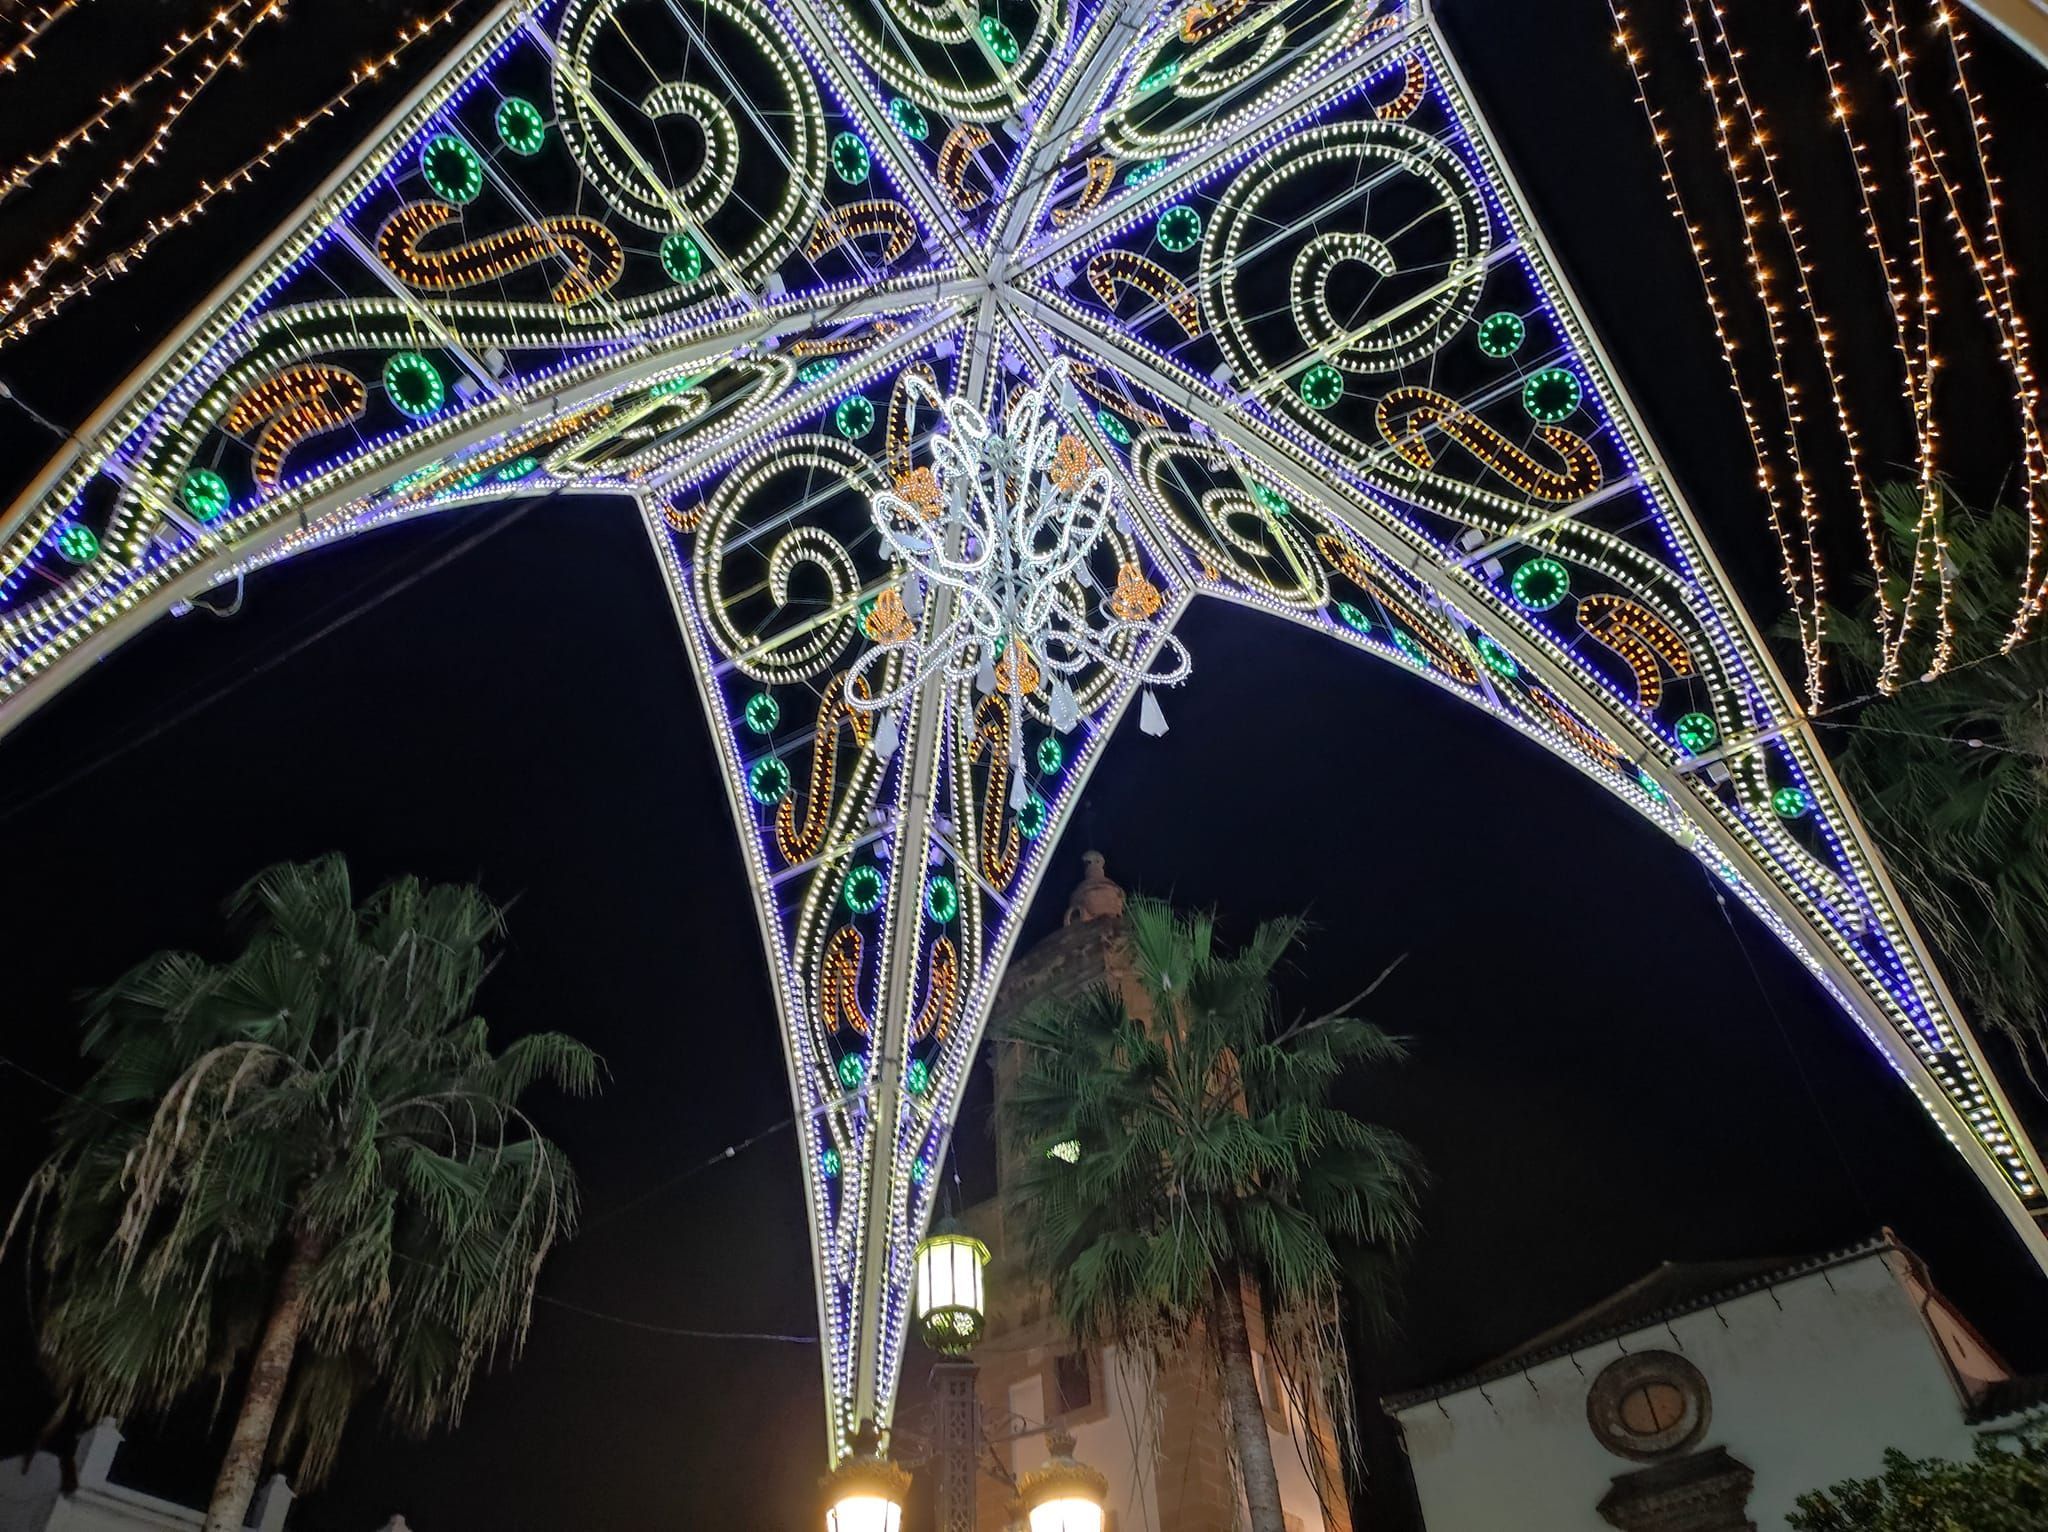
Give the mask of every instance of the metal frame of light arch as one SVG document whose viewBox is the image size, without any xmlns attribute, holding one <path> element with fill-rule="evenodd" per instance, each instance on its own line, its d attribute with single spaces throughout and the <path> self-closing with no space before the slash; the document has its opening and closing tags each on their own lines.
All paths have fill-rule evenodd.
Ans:
<svg viewBox="0 0 2048 1532">
<path fill-rule="evenodd" d="M 872 129 L 872 142 L 957 262 L 951 274 L 891 278 L 861 290 L 757 305 L 753 312 L 679 329 L 553 391 L 424 444 L 411 441 L 301 506 L 296 520 L 223 547 L 105 622 L 0 707 L 0 731 L 12 726 L 98 655 L 174 603 L 233 575 L 325 540 L 299 531 L 358 496 L 370 472 L 380 481 L 501 436 L 514 416 L 570 410 L 638 383 L 833 319 L 916 309 L 920 329 L 955 327 L 965 338 L 970 390 L 986 396 L 996 382 L 989 364 L 1005 335 L 1037 368 L 1055 343 L 1107 350 L 1127 373 L 1231 443 L 1309 487 L 1353 536 L 1414 575 L 1442 608 L 1478 625 L 1571 705 L 1638 745 L 1633 762 L 1690 812 L 1655 813 L 1558 736 L 1542 733 L 1487 689 L 1494 715 L 1568 760 L 1672 834 L 1732 887 L 1834 994 L 1971 1162 L 2037 1260 L 2048 1266 L 2048 1247 L 2033 1213 L 1911 1047 L 1844 954 L 1688 780 L 1689 773 L 1646 746 L 1617 701 L 1523 631 L 1470 571 L 1392 520 L 1329 463 L 1327 450 L 1240 410 L 1208 382 L 1054 293 L 1042 279 L 1111 220 L 1132 217 L 1128 204 L 1078 222 L 1016 263 L 1006 249 L 1042 204 L 1019 197 L 988 252 L 923 186 L 864 82 L 831 46 L 831 28 L 809 0 L 784 0 L 784 12 L 843 109 Z M 861 1415 L 888 1420 L 900 1361 L 909 1250 L 931 1204 L 898 1178 L 904 1150 L 895 1128 L 906 1029 L 918 1001 L 918 942 L 887 937 L 920 902 L 923 859 L 901 849 L 937 844 L 935 793 L 948 711 L 963 701 L 928 688 L 912 708 L 888 826 L 897 846 L 883 923 L 885 953 L 867 1093 L 879 1106 L 868 1146 L 891 1162 L 864 1167 L 859 1301 L 846 1324 L 831 1311 L 822 1232 L 813 1242 L 835 1454 Z M 1422 46 L 1471 142 L 1479 172 L 1595 384 L 1595 393 L 1710 592 L 1725 595 L 1728 583 L 1590 332 L 1425 6 L 1371 58 Z M 2024 1168 L 2036 1161 L 1791 695 L 1739 604 L 1721 600 L 1717 616 L 1778 726 L 1727 746 L 1756 749 L 1781 734 L 1839 822 L 1845 851 L 1894 924 L 1922 1001 L 1946 1018 Z M 491 52 L 528 20 L 509 2 L 481 24 L 441 72 L 413 92 L 345 165 L 136 372 L 78 435 L 89 441 L 282 249 L 323 218 L 363 164 L 409 141 L 422 106 L 486 69 Z M 798 1051 L 799 978 L 786 972 L 769 872 L 761 863 L 739 759 L 714 689 L 718 662 L 697 627 L 683 573 L 663 535 L 658 497 L 639 496 L 641 509 L 670 589 L 720 750 L 775 982 L 797 1111 L 812 1112 Z M 1073 55 L 1104 64 L 1092 86 L 1057 93 L 1012 162 L 1010 190 L 1060 163 L 1121 52 L 1155 11 L 1133 20 L 1105 7 Z M 1225 142 L 1189 157 L 1147 190 L 1140 207 L 1162 204 L 1286 120 L 1320 110 L 1352 87 L 1326 71 L 1298 83 Z M 1020 922 L 1006 917 L 969 986 L 959 1019 L 970 1059 Z M 1053 843 L 1131 693 L 1125 688 L 1092 724 L 1042 839 Z M 1198 590 L 1186 553 L 1155 529 L 1146 548 L 1175 579 L 1164 620 L 1175 621 Z M 722 428 L 665 471 L 664 484 L 701 474 L 739 452 L 734 431 Z M 765 432 L 814 408 L 814 390 L 787 397 L 752 423 Z M 935 1106 L 947 1142 L 965 1065 L 956 1057 Z M 1045 863 L 1029 856 L 1004 906 L 1026 907 Z M 823 1231 L 815 1135 L 805 1135 L 804 1154 L 815 1225 Z M 66 470 L 60 462 L 34 484 L 22 504 L 30 512 Z M 1121 475 L 1119 460 L 1093 421 L 1081 423 L 1098 452 Z M 1123 493 L 1146 518 L 1144 491 L 1124 478 Z M 398 510 L 406 516 L 462 502 L 452 499 Z M 350 536 L 365 523 L 348 521 L 330 532 Z M 1327 632 L 1300 612 L 1280 613 Z M 1441 674 L 1422 673 L 1462 697 Z"/>
</svg>

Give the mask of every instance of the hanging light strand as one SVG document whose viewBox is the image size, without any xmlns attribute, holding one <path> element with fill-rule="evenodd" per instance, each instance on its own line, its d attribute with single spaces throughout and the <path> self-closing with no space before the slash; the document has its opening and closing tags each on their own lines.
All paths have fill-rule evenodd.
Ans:
<svg viewBox="0 0 2048 1532">
<path fill-rule="evenodd" d="M 1782 582 L 1805 635 L 1806 598 L 1787 516 L 1780 507 L 1781 491 L 1757 409 L 1742 378 L 1735 345 L 1729 330 L 1730 312 L 1720 292 L 1721 286 L 1703 228 L 1692 220 L 1679 187 L 1671 145 L 1671 133 L 1649 95 L 1649 73 L 1644 56 L 1628 31 L 1628 14 L 1621 0 L 1608 0 L 1616 45 L 1631 71 L 1637 102 L 1644 114 L 1657 153 L 1667 203 L 1685 235 L 1696 266 L 1711 321 L 1752 450 L 1757 484 L 1763 496 L 1767 517 L 1780 549 Z"/>
<path fill-rule="evenodd" d="M 34 58 L 34 46 L 63 17 L 77 9 L 84 0 L 60 0 L 57 4 L 40 7 L 26 34 L 4 54 L 0 56 L 0 74 L 16 72 L 24 61 Z"/>
<path fill-rule="evenodd" d="M 1821 705 L 1824 659 L 1821 647 L 1824 582 L 1818 544 L 1819 505 L 1812 479 L 1805 469 L 1800 444 L 1801 409 L 1798 388 L 1787 368 L 1788 343 L 1777 285 L 1762 255 L 1757 236 L 1765 217 L 1758 209 L 1753 179 L 1734 140 L 1731 107 L 1722 101 L 1722 81 L 1717 74 L 1692 0 L 1683 0 L 1683 22 L 1697 61 L 1714 120 L 1714 134 L 1729 184 L 1737 201 L 1744 254 L 1764 316 L 1774 378 L 1785 413 L 1782 441 L 1798 496 L 1803 568 L 1795 578 L 1794 606 L 1806 671 L 1806 694 L 1811 708 Z"/>
<path fill-rule="evenodd" d="M 216 11 L 198 31 L 179 34 L 173 41 L 164 45 L 164 55 L 142 74 L 103 96 L 98 111 L 43 150 L 26 158 L 0 176 L 0 202 L 27 183 L 38 171 L 61 161 L 68 151 L 80 144 L 90 142 L 94 134 L 158 82 L 171 75 L 182 58 L 229 27 L 235 14 L 255 4 L 257 0 L 236 0 L 233 5 Z"/>
<path fill-rule="evenodd" d="M 230 28 L 230 33 L 219 52 L 203 60 L 192 79 L 174 95 L 143 148 L 131 158 L 122 161 L 116 173 L 101 184 L 79 217 L 0 293 L 0 314 L 10 316 L 33 296 L 43 277 L 59 262 L 79 256 L 106 206 L 129 186 L 137 171 L 155 162 L 182 117 L 227 65 L 240 62 L 238 49 L 259 25 L 282 14 L 288 0 L 265 0 L 262 5 Z"/>
<path fill-rule="evenodd" d="M 326 102 L 279 130 L 257 153 L 220 180 L 202 182 L 200 192 L 180 208 L 149 220 L 139 237 L 67 281 L 45 289 L 36 304 L 20 311 L 0 330 L 0 348 L 14 343 L 102 283 L 119 277 L 137 263 L 160 238 L 199 219 L 214 200 L 252 182 L 280 152 L 321 121 L 341 114 L 360 87 L 383 77 L 414 44 L 453 20 L 465 0 L 456 0 L 434 16 L 406 25 L 395 45 L 386 53 L 357 67 L 347 84 Z"/>
<path fill-rule="evenodd" d="M 1810 322 L 1821 371 L 1826 381 L 1837 429 L 1842 437 L 1845 467 L 1873 565 L 1882 574 L 1883 563 L 1878 511 L 1864 470 L 1860 436 L 1848 405 L 1846 385 L 1835 354 L 1831 324 L 1812 284 L 1814 269 L 1787 184 L 1780 174 L 1763 116 L 1741 74 L 1741 55 L 1728 32 L 1723 6 L 1710 5 L 1716 40 L 1726 64 L 1728 84 L 1759 166 L 1761 182 L 1791 256 L 1794 284 Z M 1808 693 L 1814 707 L 1820 704 L 1818 683 Z M 1818 550 L 1812 524 L 1808 526 L 1809 549 Z M 1814 566 L 1816 602 L 1820 600 L 1818 561 Z"/>
</svg>

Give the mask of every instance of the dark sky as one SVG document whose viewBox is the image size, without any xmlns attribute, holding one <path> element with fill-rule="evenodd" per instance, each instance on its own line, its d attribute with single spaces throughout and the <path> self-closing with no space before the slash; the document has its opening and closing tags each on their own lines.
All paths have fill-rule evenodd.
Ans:
<svg viewBox="0 0 2048 1532">
<path fill-rule="evenodd" d="M 231 621 L 194 615 L 149 631 L 0 745 L 10 981 L 0 1054 L 60 1083 L 76 1080 L 72 997 L 161 946 L 216 944 L 221 897 L 267 862 L 342 849 L 366 886 L 399 871 L 474 880 L 513 905 L 511 945 L 485 1008 L 502 1033 L 561 1026 L 601 1049 L 615 1076 L 602 1101 L 537 1103 L 582 1172 L 591 1227 L 544 1274 L 544 1304 L 522 1363 L 482 1383 L 460 1431 L 416 1446 L 362 1422 L 330 1487 L 301 1508 L 307 1532 L 366 1532 L 400 1509 L 419 1532 L 704 1525 L 747 1531 L 813 1526 L 822 1398 L 812 1346 L 691 1339 L 622 1325 L 807 1334 L 815 1328 L 795 1145 L 786 1131 L 682 1181 L 690 1167 L 785 1117 L 789 1104 L 765 970 L 702 717 L 646 542 L 622 503 L 559 500 L 496 526 L 487 511 L 385 532 L 261 576 Z M 1372 1014 L 1414 1040 L 1409 1066 L 1355 1088 L 1355 1104 L 1413 1136 L 1432 1168 L 1425 1233 L 1406 1275 L 1401 1335 L 1360 1355 L 1362 1397 L 1432 1381 L 1500 1351 L 1665 1260 L 1806 1253 L 1894 1226 L 1991 1338 L 2023 1366 L 2048 1366 L 2048 1340 L 2026 1318 L 2048 1295 L 1985 1195 L 1859 1036 L 1750 920 L 1727 922 L 1698 866 L 1569 768 L 1418 680 L 1271 619 L 1203 605 L 1184 628 L 1197 665 L 1162 741 L 1124 729 L 1054 862 L 1033 930 L 1052 923 L 1091 842 L 1126 885 L 1218 907 L 1236 923 L 1308 906 L 1321 926 L 1286 996 L 1291 1007 L 1334 1002 L 1404 952 Z M 1744 491 L 1740 429 L 1597 2 L 1446 1 L 1458 50 L 1570 272 L 1712 532 L 1761 612 L 1775 610 L 1763 524 Z M 0 377 L 66 423 L 80 419 L 161 324 L 324 167 L 292 161 L 283 184 L 161 253 L 161 276 L 132 280 L 0 360 Z M 16 1262 L 0 1293 L 0 1448 L 18 1443 L 48 1407 L 30 1368 Z M 49 1092 L 0 1067 L 0 1183 L 12 1190 L 40 1150 Z M 4 417 L 0 491 L 26 480 L 51 445 Z M 136 1472 L 193 1497 L 197 1457 L 136 1444 Z M 360 53 L 396 11 L 315 23 L 279 43 L 304 49 L 338 26 Z M 1383 1465 L 1373 1525 L 1401 1525 L 1406 1492 Z M 2010 98 L 2037 112 L 2039 84 L 2010 68 Z M 353 622 L 315 634 L 417 575 Z"/>
</svg>

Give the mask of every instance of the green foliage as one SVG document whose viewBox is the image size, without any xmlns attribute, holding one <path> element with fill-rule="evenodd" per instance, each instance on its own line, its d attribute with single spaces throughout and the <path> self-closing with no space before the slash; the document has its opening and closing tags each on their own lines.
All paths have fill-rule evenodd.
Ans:
<svg viewBox="0 0 2048 1532">
<path fill-rule="evenodd" d="M 476 888 L 399 879 L 356 905 L 344 861 L 335 856 L 266 870 L 231 899 L 228 914 L 248 935 L 240 955 L 218 964 L 184 952 L 154 955 L 90 1002 L 82 1047 L 97 1070 L 55 1123 L 56 1149 L 24 1196 L 7 1233 L 30 1232 L 45 1280 L 40 1344 L 53 1380 L 88 1417 L 163 1407 L 208 1377 L 220 1388 L 261 1329 L 285 1257 L 295 1249 L 318 1256 L 307 1277 L 305 1323 L 274 1450 L 297 1452 L 302 1483 L 327 1470 L 349 1411 L 380 1380 L 389 1417 L 412 1433 L 457 1418 L 478 1366 L 524 1340 L 540 1263 L 575 1224 L 578 1192 L 568 1163 L 517 1106 L 522 1092 L 542 1079 L 579 1094 L 596 1089 L 601 1063 L 585 1047 L 557 1033 L 523 1037 L 495 1055 L 473 1006 L 503 919 Z"/>
<path fill-rule="evenodd" d="M 2034 1532 L 2048 1524 L 2048 1428 L 2039 1428 L 2012 1439 L 2011 1444 L 1987 1437 L 1977 1439 L 1974 1460 L 1914 1459 L 1895 1449 L 1887 1450 L 1881 1477 L 1845 1480 L 1823 1490 L 1801 1495 L 1787 1522 L 1794 1532 Z"/>
<path fill-rule="evenodd" d="M 2031 1066 L 2048 1046 L 2048 643 L 2034 641 L 2001 653 L 2016 598 L 2015 574 L 2025 567 L 2026 528 L 2020 514 L 2007 506 L 1980 513 L 1944 496 L 1943 523 L 1955 648 L 1946 673 L 1926 684 L 1910 684 L 1932 666 L 1933 644 L 1923 637 L 1908 646 L 1897 693 L 1869 702 L 1845 724 L 1824 725 L 1838 767 L 1930 935 L 1949 959 L 1975 1015 L 2011 1034 Z M 1847 678 L 1860 690 L 1875 691 L 1882 664 L 1875 593 L 1857 613 L 1830 612 L 1827 635 Z M 1880 494 L 1895 571 L 1886 591 L 1894 614 L 1904 611 L 1915 553 L 1911 534 L 1921 508 L 1915 487 L 1893 484 Z M 1916 602 L 1926 620 L 1938 581 L 1927 563 Z"/>
<path fill-rule="evenodd" d="M 1156 900 L 1132 899 L 1127 912 L 1129 954 L 1148 1020 L 1133 1018 L 1115 988 L 1100 986 L 1074 1002 L 1048 1005 L 1019 1018 L 1006 1037 L 1019 1052 L 1019 1073 L 1005 1094 L 1002 1132 L 1020 1167 L 1006 1182 L 1006 1228 L 1021 1236 L 1027 1266 L 1049 1284 L 1058 1314 L 1076 1338 L 1154 1354 L 1178 1344 L 1212 1299 L 1214 1273 L 1236 1271 L 1255 1286 L 1269 1319 L 1275 1351 L 1292 1387 L 1343 1387 L 1338 1300 L 1348 1268 L 1366 1286 L 1366 1319 L 1386 1317 L 1378 1264 L 1415 1233 L 1419 1162 L 1405 1138 L 1329 1104 L 1330 1089 L 1348 1068 L 1394 1063 L 1405 1049 L 1377 1027 L 1343 1014 L 1284 1024 L 1277 1013 L 1273 974 L 1304 932 L 1301 919 L 1265 921 L 1235 952 L 1218 946 L 1212 915 L 1178 913 Z M 1072 1163 L 1047 1151 L 1071 1141 L 1081 1146 Z"/>
</svg>

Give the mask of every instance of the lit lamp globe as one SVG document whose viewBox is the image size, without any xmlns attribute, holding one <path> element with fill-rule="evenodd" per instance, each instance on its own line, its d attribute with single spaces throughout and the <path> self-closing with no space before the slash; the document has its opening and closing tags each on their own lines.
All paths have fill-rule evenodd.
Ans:
<svg viewBox="0 0 2048 1532">
<path fill-rule="evenodd" d="M 1062 1429 L 1047 1433 L 1049 1459 L 1039 1468 L 1019 1478 L 1017 1490 L 1028 1517 L 1030 1532 L 1102 1532 L 1105 1521 L 1104 1505 L 1110 1489 L 1105 1475 L 1073 1458 L 1074 1437 Z"/>
<path fill-rule="evenodd" d="M 912 1482 L 909 1473 L 879 1454 L 879 1438 L 871 1423 L 864 1422 L 852 1441 L 853 1451 L 823 1480 L 827 1532 L 900 1532 L 903 1504 Z"/>
<path fill-rule="evenodd" d="M 991 1257 L 987 1246 L 948 1219 L 918 1246 L 915 1257 L 915 1313 L 921 1338 L 931 1349 L 950 1356 L 967 1352 L 981 1337 L 985 1324 L 984 1269 Z"/>
</svg>

